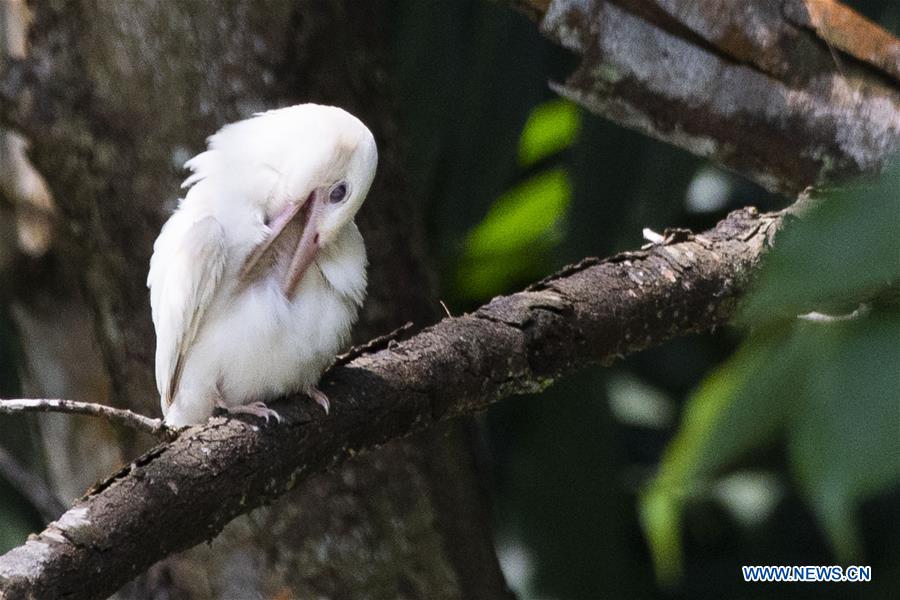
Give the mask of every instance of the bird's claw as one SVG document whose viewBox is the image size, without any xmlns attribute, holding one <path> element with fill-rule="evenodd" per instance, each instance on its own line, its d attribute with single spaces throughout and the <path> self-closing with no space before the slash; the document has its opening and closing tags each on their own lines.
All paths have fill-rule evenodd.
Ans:
<svg viewBox="0 0 900 600">
<path fill-rule="evenodd" d="M 270 418 L 274 418 L 280 424 L 282 420 L 280 414 L 271 409 L 263 402 L 253 402 L 248 404 L 235 406 L 224 407 L 227 412 L 231 414 L 248 414 L 264 419 L 267 425 Z"/>
<path fill-rule="evenodd" d="M 330 402 L 326 394 L 325 394 L 320 390 L 316 388 L 312 388 L 312 390 L 308 393 L 311 397 L 318 405 L 322 407 L 326 415 L 330 414 L 329 413 L 330 407 Z"/>
</svg>

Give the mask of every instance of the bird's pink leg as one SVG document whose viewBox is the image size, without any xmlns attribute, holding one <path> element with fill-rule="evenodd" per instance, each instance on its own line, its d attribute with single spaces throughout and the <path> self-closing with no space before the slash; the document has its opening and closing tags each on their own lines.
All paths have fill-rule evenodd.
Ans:
<svg viewBox="0 0 900 600">
<path fill-rule="evenodd" d="M 229 406 L 226 405 L 220 400 L 216 402 L 216 406 L 223 409 L 230 414 L 247 414 L 262 418 L 268 423 L 270 418 L 274 418 L 279 424 L 282 420 L 281 416 L 275 411 L 271 409 L 263 402 L 253 402 L 245 405 Z"/>
<path fill-rule="evenodd" d="M 330 406 L 330 402 L 326 394 L 317 388 L 313 387 L 310 391 L 309 394 L 316 403 L 323 408 L 327 416 L 329 414 Z"/>
</svg>

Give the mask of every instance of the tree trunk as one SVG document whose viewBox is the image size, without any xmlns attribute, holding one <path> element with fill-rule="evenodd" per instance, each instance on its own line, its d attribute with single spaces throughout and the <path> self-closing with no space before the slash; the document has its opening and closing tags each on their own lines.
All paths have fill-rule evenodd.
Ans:
<svg viewBox="0 0 900 600">
<path fill-rule="evenodd" d="M 536 19 L 544 36 L 580 56 L 580 64 L 563 84 L 552 84 L 555 91 L 612 121 L 711 159 L 747 177 L 766 188 L 793 196 L 810 186 L 877 171 L 900 147 L 900 40 L 835 0 L 789 0 L 736 3 L 728 0 L 510 0 Z"/>
</svg>

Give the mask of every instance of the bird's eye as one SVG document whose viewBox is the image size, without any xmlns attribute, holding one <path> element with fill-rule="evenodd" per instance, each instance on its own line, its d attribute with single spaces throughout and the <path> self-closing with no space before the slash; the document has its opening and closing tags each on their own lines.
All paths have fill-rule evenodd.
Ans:
<svg viewBox="0 0 900 600">
<path fill-rule="evenodd" d="M 329 196 L 330 203 L 338 203 L 344 200 L 346 196 L 347 192 L 347 186 L 345 182 L 341 182 L 332 189 Z"/>
</svg>

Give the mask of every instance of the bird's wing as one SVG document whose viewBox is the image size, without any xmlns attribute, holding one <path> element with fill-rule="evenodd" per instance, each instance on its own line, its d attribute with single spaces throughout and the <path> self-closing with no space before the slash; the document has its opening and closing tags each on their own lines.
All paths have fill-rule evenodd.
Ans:
<svg viewBox="0 0 900 600">
<path fill-rule="evenodd" d="M 164 228 L 155 244 L 148 279 L 151 295 L 152 316 L 157 335 L 156 364 L 156 380 L 164 412 L 173 401 L 185 359 L 201 325 L 205 313 L 210 304 L 221 281 L 227 258 L 227 248 L 224 232 L 219 222 L 210 216 L 191 222 L 181 218 L 177 212 Z"/>
</svg>

